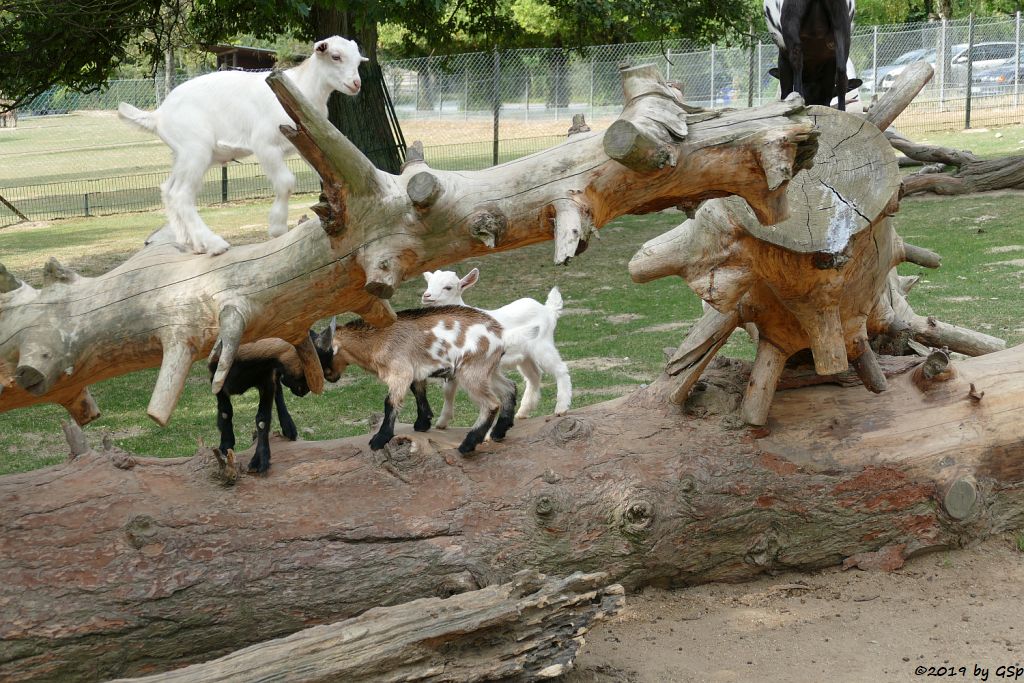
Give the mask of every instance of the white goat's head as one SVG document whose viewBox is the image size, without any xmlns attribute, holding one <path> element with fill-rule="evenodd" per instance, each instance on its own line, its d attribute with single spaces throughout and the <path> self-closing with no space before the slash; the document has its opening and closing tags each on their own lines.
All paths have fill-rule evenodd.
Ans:
<svg viewBox="0 0 1024 683">
<path fill-rule="evenodd" d="M 332 36 L 315 43 L 312 59 L 316 60 L 317 71 L 321 74 L 321 78 L 335 90 L 354 97 L 360 91 L 361 85 L 359 74 L 359 67 L 362 62 L 368 61 L 368 58 L 362 57 L 356 42 L 337 36 Z"/>
<path fill-rule="evenodd" d="M 439 270 L 433 272 L 427 271 L 422 274 L 428 285 L 421 298 L 422 304 L 430 306 L 455 305 L 463 305 L 462 292 L 476 284 L 479 278 L 479 270 L 475 267 L 464 277 L 460 279 L 456 272 Z"/>
</svg>

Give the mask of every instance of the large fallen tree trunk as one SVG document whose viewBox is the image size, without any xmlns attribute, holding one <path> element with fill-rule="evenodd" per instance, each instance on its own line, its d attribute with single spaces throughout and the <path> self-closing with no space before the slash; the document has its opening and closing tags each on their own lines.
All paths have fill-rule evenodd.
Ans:
<svg viewBox="0 0 1024 683">
<path fill-rule="evenodd" d="M 266 478 L 241 476 L 233 488 L 218 485 L 216 460 L 208 450 L 191 459 L 159 460 L 91 450 L 64 465 L 0 479 L 0 679 L 85 680 L 145 673 L 209 659 L 248 645 L 411 599 L 451 594 L 503 582 L 523 568 L 555 575 L 599 570 L 628 588 L 743 579 L 768 571 L 864 562 L 880 550 L 889 563 L 925 551 L 966 545 L 994 533 L 1024 527 L 1024 345 L 944 367 L 938 362 L 889 378 L 889 391 L 876 396 L 857 388 L 821 386 L 777 392 L 766 429 L 745 430 L 737 416 L 690 418 L 663 398 L 676 385 L 664 378 L 638 394 L 548 421 L 539 418 L 517 424 L 506 443 L 485 446 L 478 457 L 464 460 L 454 450 L 463 432 L 406 433 L 384 451 L 370 453 L 365 436 L 332 442 L 284 442 L 274 445 L 274 467 Z M 732 374 L 736 391 L 743 392 L 746 375 Z"/>
<path fill-rule="evenodd" d="M 386 302 L 397 286 L 410 277 L 469 257 L 555 239 L 555 260 L 562 264 L 583 250 L 593 230 L 624 214 L 641 213 L 732 194 L 743 196 L 761 219 L 774 223 L 786 215 L 785 186 L 794 173 L 808 165 L 817 145 L 799 99 L 725 113 L 696 111 L 682 103 L 679 92 L 663 83 L 654 67 L 637 67 L 622 71 L 626 109 L 605 133 L 576 133 L 560 146 L 476 173 L 432 170 L 421 160 L 410 160 L 398 177 L 379 171 L 280 75 L 268 79 L 299 128 L 284 131 L 323 178 L 326 201 L 313 207 L 322 220 L 307 222 L 281 237 L 259 244 L 237 247 L 218 257 L 185 253 L 171 243 L 149 246 L 109 273 L 85 279 L 51 260 L 41 291 L 22 283 L 0 268 L 0 412 L 43 402 L 63 404 L 80 425 L 99 415 L 87 386 L 106 378 L 157 365 L 161 366 L 147 414 L 162 425 L 169 421 L 192 363 L 222 342 L 215 392 L 231 364 L 239 343 L 275 336 L 300 345 L 316 319 L 351 310 L 377 325 L 388 325 L 395 315 Z"/>
<path fill-rule="evenodd" d="M 286 680 L 290 683 L 381 683 L 393 681 L 458 682 L 498 680 L 519 683 L 551 679 L 571 670 L 587 633 L 597 623 L 618 612 L 625 602 L 621 585 L 603 586 L 604 574 L 575 574 L 563 579 L 549 578 L 532 571 L 523 571 L 510 582 L 444 598 L 424 598 L 392 607 L 374 608 L 356 618 L 303 630 L 288 637 L 255 645 L 208 662 L 142 678 L 130 679 L 131 683 L 248 683 Z"/>
</svg>

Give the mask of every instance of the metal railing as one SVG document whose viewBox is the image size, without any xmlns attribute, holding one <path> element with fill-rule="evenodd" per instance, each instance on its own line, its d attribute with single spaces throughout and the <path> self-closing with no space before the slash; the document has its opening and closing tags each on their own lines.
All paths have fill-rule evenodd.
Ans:
<svg viewBox="0 0 1024 683">
<path fill-rule="evenodd" d="M 688 102 L 704 107 L 752 107 L 778 98 L 778 83 L 766 73 L 777 63 L 778 49 L 765 36 L 742 47 L 706 47 L 681 40 L 591 47 L 585 50 L 531 49 L 388 61 L 381 66 L 406 139 L 424 141 L 427 161 L 438 168 L 479 169 L 543 149 L 563 139 L 574 114 L 585 114 L 592 129 L 601 130 L 615 119 L 622 107 L 619 67 L 624 63 L 654 63 L 668 79 L 679 83 Z M 162 73 L 152 79 L 113 80 L 97 93 L 81 94 L 57 87 L 19 109 L 16 127 L 0 128 L 0 195 L 32 220 L 160 208 L 159 186 L 170 167 L 170 152 L 157 138 L 119 122 L 114 111 L 121 100 L 151 110 L 167 95 L 166 79 Z M 1024 120 L 1024 95 L 1021 91 L 1021 16 L 854 28 L 850 57 L 864 83 L 859 93 L 864 105 L 885 90 L 905 65 L 921 58 L 934 64 L 936 75 L 895 124 L 906 134 L 1017 123 Z M 200 201 L 204 204 L 271 196 L 271 189 L 254 161 L 208 171 Z M 290 162 L 298 177 L 298 192 L 318 192 L 317 176 L 299 158 Z M 18 221 L 16 214 L 0 202 L 0 226 Z"/>
</svg>

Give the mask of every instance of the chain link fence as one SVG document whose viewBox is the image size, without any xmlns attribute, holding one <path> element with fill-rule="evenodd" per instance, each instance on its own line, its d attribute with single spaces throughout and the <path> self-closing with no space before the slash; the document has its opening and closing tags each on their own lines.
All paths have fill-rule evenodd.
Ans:
<svg viewBox="0 0 1024 683">
<path fill-rule="evenodd" d="M 706 47 L 680 40 L 592 47 L 583 51 L 532 49 L 390 61 L 381 66 L 407 141 L 423 140 L 427 161 L 436 168 L 474 170 L 549 148 L 564 138 L 574 114 L 583 114 L 594 131 L 607 127 L 621 110 L 620 64 L 654 63 L 667 78 L 680 84 L 688 102 L 705 107 L 753 107 L 778 98 L 779 83 L 767 74 L 777 62 L 778 50 L 766 35 L 743 47 Z M 155 137 L 117 120 L 115 109 L 122 100 L 148 110 L 157 107 L 171 85 L 162 74 L 152 79 L 112 81 L 98 93 L 80 94 L 57 87 L 19 110 L 16 127 L 0 128 L 0 200 L 0 227 L 25 218 L 35 220 L 160 208 L 159 186 L 170 168 L 170 151 Z M 850 56 L 863 83 L 858 95 L 864 106 L 884 92 L 907 64 L 922 60 L 932 63 L 937 75 L 894 124 L 907 134 L 1019 123 L 1024 119 L 1020 14 L 1010 17 L 855 28 Z M 200 200 L 203 204 L 272 196 L 271 188 L 255 162 L 233 164 L 209 170 Z M 290 161 L 298 179 L 297 193 L 319 191 L 318 178 L 300 158 Z"/>
</svg>

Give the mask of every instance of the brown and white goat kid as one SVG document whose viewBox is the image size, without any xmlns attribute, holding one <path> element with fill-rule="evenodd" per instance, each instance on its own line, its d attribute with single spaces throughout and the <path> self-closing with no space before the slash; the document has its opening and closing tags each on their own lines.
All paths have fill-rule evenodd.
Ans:
<svg viewBox="0 0 1024 683">
<path fill-rule="evenodd" d="M 414 430 L 428 431 L 432 415 L 425 395 L 425 381 L 431 377 L 456 378 L 480 410 L 479 418 L 458 448 L 463 455 L 472 452 L 492 427 L 491 439 L 501 441 L 512 424 L 516 400 L 516 385 L 500 373 L 499 366 L 504 350 L 501 326 L 491 317 L 476 309 L 460 306 L 443 306 L 432 308 L 401 311 L 392 325 L 386 328 L 376 328 L 360 320 L 353 321 L 335 331 L 333 349 L 333 370 L 338 375 L 351 363 L 375 375 L 389 387 L 383 423 L 370 442 L 371 449 L 381 449 L 393 438 L 395 421 L 409 389 L 416 395 L 418 414 Z"/>
</svg>

